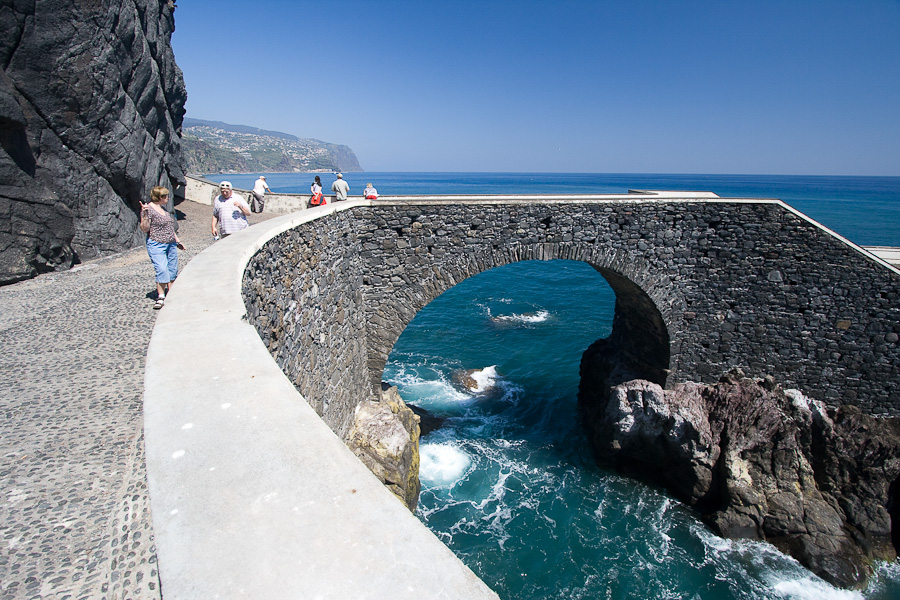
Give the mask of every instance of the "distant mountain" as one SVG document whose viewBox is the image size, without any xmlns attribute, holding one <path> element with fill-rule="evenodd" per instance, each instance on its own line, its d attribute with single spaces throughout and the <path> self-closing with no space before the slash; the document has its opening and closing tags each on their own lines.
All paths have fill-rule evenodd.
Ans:
<svg viewBox="0 0 900 600">
<path fill-rule="evenodd" d="M 328 143 L 319 140 L 302 138 L 282 132 L 264 130 L 253 127 L 191 118 L 185 118 L 183 122 L 182 150 L 187 163 L 188 171 L 196 173 L 255 172 L 363 171 L 354 153 L 348 146 Z"/>
</svg>

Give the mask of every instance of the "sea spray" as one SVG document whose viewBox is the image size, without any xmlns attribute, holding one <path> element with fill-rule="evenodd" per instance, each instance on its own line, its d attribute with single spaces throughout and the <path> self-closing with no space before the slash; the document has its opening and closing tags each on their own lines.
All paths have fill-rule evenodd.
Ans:
<svg viewBox="0 0 900 600">
<path fill-rule="evenodd" d="M 460 481 L 467 473 L 472 464 L 471 458 L 457 446 L 450 443 L 423 443 L 420 447 L 420 479 L 435 487 L 451 487 Z"/>
</svg>

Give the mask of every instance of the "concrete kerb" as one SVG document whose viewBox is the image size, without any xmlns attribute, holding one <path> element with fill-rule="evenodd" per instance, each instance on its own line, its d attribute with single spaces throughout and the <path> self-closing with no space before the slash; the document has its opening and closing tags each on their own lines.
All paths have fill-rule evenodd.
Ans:
<svg viewBox="0 0 900 600">
<path fill-rule="evenodd" d="M 259 598 L 498 598 L 466 567 L 373 476 L 309 406 L 277 366 L 253 328 L 245 321 L 241 287 L 244 268 L 255 252 L 276 235 L 299 224 L 338 211 L 370 203 L 360 200 L 317 208 L 263 222 L 214 244 L 187 264 L 158 318 L 149 345 L 145 376 L 144 415 L 148 481 L 162 589 L 167 599 L 252 597 Z"/>
</svg>

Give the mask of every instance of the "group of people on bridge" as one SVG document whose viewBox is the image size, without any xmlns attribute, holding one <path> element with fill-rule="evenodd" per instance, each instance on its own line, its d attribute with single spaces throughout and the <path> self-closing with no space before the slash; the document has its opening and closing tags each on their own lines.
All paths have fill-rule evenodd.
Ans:
<svg viewBox="0 0 900 600">
<path fill-rule="evenodd" d="M 184 249 L 176 233 L 177 225 L 176 218 L 168 208 L 170 193 L 167 188 L 156 186 L 151 192 L 151 200 L 147 203 L 141 202 L 140 227 L 147 236 L 146 243 L 147 251 L 155 270 L 157 297 L 153 309 L 161 309 L 164 305 L 165 297 L 177 277 L 178 267 L 178 249 Z M 213 202 L 211 229 L 212 236 L 217 240 L 242 230 L 249 226 L 247 218 L 252 212 L 260 213 L 264 210 L 266 193 L 271 193 L 265 175 L 260 175 L 253 186 L 250 204 L 239 194 L 234 193 L 231 181 L 222 181 L 219 185 L 219 194 Z M 347 200 L 350 187 L 339 172 L 331 187 L 337 201 Z M 317 175 L 311 185 L 310 207 L 327 204 L 322 192 L 321 178 Z M 366 199 L 373 200 L 378 198 L 378 193 L 371 183 L 367 183 L 363 195 Z"/>
</svg>

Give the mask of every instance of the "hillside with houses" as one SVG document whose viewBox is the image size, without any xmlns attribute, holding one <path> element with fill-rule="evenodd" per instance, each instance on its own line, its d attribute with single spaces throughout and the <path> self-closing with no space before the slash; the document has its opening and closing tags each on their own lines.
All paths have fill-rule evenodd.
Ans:
<svg viewBox="0 0 900 600">
<path fill-rule="evenodd" d="M 182 148 L 188 171 L 200 174 L 230 172 L 235 173 L 276 172 L 363 171 L 352 149 L 346 146 L 296 136 L 281 132 L 264 130 L 252 127 L 198 119 L 185 118 L 182 133 Z"/>
</svg>

